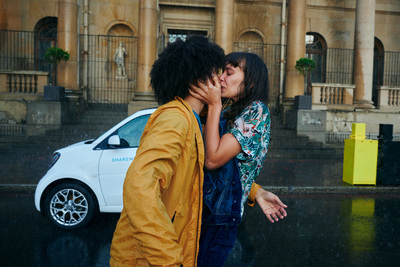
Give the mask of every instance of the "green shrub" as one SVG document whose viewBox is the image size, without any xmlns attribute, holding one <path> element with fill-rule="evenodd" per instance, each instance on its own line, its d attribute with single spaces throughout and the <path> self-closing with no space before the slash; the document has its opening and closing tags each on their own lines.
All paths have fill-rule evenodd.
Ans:
<svg viewBox="0 0 400 267">
<path fill-rule="evenodd" d="M 61 48 L 55 47 L 51 47 L 47 49 L 45 54 L 45 58 L 49 63 L 58 65 L 62 60 L 67 61 L 69 60 L 70 56 L 70 54 L 66 51 Z"/>
<path fill-rule="evenodd" d="M 312 71 L 313 71 L 316 65 L 315 61 L 311 59 L 307 58 L 300 58 L 296 63 L 295 67 L 302 75 L 306 75 Z"/>
</svg>

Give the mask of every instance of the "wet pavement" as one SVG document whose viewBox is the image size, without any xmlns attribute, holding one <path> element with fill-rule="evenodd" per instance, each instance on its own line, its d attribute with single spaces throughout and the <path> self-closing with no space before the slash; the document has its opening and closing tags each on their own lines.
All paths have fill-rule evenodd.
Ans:
<svg viewBox="0 0 400 267">
<path fill-rule="evenodd" d="M 398 266 L 398 256 L 400 252 L 400 240 L 398 235 L 400 228 L 400 220 L 398 216 L 400 211 L 400 197 L 393 197 L 325 195 L 280 196 L 288 206 L 288 217 L 283 220 L 273 224 L 268 223 L 259 209 L 248 209 L 243 221 L 239 229 L 239 235 L 233 251 L 225 266 Z"/>
<path fill-rule="evenodd" d="M 288 206 L 288 217 L 276 223 L 272 224 L 266 219 L 258 206 L 246 209 L 235 246 L 225 266 L 384 266 L 398 266 L 397 257 L 400 253 L 400 240 L 398 236 L 400 225 L 400 186 L 353 186 L 342 182 L 342 159 L 310 158 L 274 158 L 268 157 L 257 181 L 265 188 L 277 194 Z M 0 147 L 0 240 L 0 261 L 2 266 L 108 266 L 110 242 L 119 214 L 102 214 L 96 217 L 89 226 L 77 231 L 63 231 L 57 228 L 34 208 L 33 193 L 37 183 L 46 172 L 49 165 L 54 148 L 45 146 L 34 149 L 20 145 L 13 147 Z"/>
<path fill-rule="evenodd" d="M 400 240 L 398 236 L 400 229 L 400 196 L 344 195 L 314 195 L 289 194 L 280 196 L 288 206 L 288 218 L 272 224 L 265 217 L 259 207 L 247 208 L 240 227 L 237 242 L 225 265 L 230 267 L 257 266 L 398 266 L 398 255 L 400 255 Z M 0 195 L 0 241 L 0 252 L 1 266 L 47 266 L 51 267 L 74 266 L 108 266 L 110 244 L 119 214 L 100 214 L 84 229 L 73 231 L 63 231 L 54 226 L 50 221 L 34 209 L 32 193 L 2 193 Z"/>
</svg>

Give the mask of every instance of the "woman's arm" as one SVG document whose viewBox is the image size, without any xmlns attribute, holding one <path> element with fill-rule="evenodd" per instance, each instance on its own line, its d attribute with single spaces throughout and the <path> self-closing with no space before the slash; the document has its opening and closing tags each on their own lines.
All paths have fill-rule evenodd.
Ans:
<svg viewBox="0 0 400 267">
<path fill-rule="evenodd" d="M 190 91 L 191 95 L 208 105 L 208 110 L 206 124 L 204 129 L 205 149 L 205 168 L 208 170 L 216 169 L 222 166 L 235 156 L 240 153 L 242 149 L 240 144 L 233 135 L 229 133 L 224 135 L 220 139 L 219 130 L 219 122 L 222 108 L 221 97 L 221 88 L 217 76 L 214 76 L 212 81 L 207 80 L 206 84 L 200 83 L 196 86 L 192 85 Z"/>
<path fill-rule="evenodd" d="M 220 138 L 219 135 L 219 115 L 217 121 L 216 116 L 211 114 L 216 114 L 219 112 L 209 108 L 209 112 L 207 118 L 206 125 L 204 129 L 205 146 L 205 165 L 206 169 L 211 170 L 216 169 L 222 166 L 237 155 L 242 151 L 241 145 L 233 135 L 229 133 L 225 134 Z"/>
</svg>

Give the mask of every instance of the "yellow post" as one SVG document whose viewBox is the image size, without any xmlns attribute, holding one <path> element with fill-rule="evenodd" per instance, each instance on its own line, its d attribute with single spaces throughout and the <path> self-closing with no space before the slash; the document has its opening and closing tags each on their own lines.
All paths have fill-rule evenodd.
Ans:
<svg viewBox="0 0 400 267">
<path fill-rule="evenodd" d="M 345 139 L 343 170 L 343 181 L 353 185 L 376 185 L 377 162 L 378 150 L 378 141 L 365 139 L 365 123 L 352 123 L 352 135 L 350 135 L 350 139 Z"/>
</svg>

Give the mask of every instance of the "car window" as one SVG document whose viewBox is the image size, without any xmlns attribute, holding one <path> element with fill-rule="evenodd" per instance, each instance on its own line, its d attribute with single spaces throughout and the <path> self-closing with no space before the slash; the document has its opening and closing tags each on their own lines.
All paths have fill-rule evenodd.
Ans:
<svg viewBox="0 0 400 267">
<path fill-rule="evenodd" d="M 150 115 L 144 115 L 139 117 L 138 117 L 127 123 L 118 129 L 117 133 L 121 140 L 121 147 L 138 147 L 140 139 L 146 124 Z"/>
</svg>

